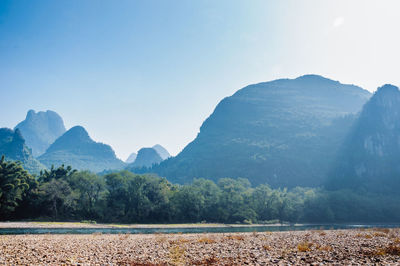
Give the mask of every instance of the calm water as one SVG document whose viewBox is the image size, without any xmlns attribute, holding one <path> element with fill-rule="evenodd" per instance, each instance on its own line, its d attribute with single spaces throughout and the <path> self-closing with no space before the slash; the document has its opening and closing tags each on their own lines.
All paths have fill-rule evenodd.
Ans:
<svg viewBox="0 0 400 266">
<path fill-rule="evenodd" d="M 13 234 L 91 234 L 95 233 L 110 234 L 141 234 L 164 233 L 222 233 L 245 232 L 283 231 L 291 231 L 321 229 L 327 230 L 342 229 L 369 228 L 377 227 L 384 228 L 389 228 L 400 227 L 400 224 L 390 224 L 392 225 L 384 224 L 363 225 L 351 224 L 331 224 L 317 225 L 302 225 L 296 226 L 292 225 L 282 226 L 257 226 L 235 227 L 204 227 L 182 228 L 0 228 L 0 235 Z"/>
</svg>

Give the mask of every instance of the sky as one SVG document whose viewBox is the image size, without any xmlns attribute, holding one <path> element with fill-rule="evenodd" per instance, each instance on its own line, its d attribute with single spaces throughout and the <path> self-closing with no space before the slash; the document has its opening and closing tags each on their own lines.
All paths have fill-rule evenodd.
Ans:
<svg viewBox="0 0 400 266">
<path fill-rule="evenodd" d="M 194 1 L 180 0 L 126 0 L 70 0 L 66 1 L 42 0 L 1 0 L 0 5 L 0 127 L 13 127 L 24 119 L 28 110 L 53 110 L 61 115 L 67 128 L 77 125 L 84 126 L 94 140 L 111 145 L 120 159 L 126 159 L 131 152 L 159 143 L 175 155 L 195 138 L 203 121 L 211 114 L 218 102 L 246 85 L 281 78 L 294 78 L 304 74 L 318 74 L 348 84 L 356 84 L 372 92 L 387 82 L 399 86 L 400 38 L 398 31 L 400 23 L 400 1 L 306 0 L 278 1 L 256 0 L 198 0 Z"/>
</svg>

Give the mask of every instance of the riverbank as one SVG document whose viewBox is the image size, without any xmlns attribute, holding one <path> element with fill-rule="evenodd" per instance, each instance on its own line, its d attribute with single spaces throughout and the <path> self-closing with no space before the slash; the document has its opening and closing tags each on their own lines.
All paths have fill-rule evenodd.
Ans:
<svg viewBox="0 0 400 266">
<path fill-rule="evenodd" d="M 181 224 L 101 224 L 74 222 L 0 222 L 0 228 L 187 228 L 210 227 L 245 227 L 252 226 L 256 227 L 267 226 L 285 226 L 289 224 L 232 224 L 208 223 L 203 223 Z"/>
<path fill-rule="evenodd" d="M 0 264 L 49 264 L 53 265 L 62 264 L 112 264 L 135 265 L 203 265 L 284 264 L 308 264 L 312 263 L 325 264 L 350 264 L 354 263 L 363 264 L 397 264 L 400 260 L 400 229 L 369 229 L 367 230 L 326 230 L 275 232 L 212 234 L 130 234 L 110 235 L 102 234 L 80 235 L 8 235 L 0 236 Z"/>
</svg>

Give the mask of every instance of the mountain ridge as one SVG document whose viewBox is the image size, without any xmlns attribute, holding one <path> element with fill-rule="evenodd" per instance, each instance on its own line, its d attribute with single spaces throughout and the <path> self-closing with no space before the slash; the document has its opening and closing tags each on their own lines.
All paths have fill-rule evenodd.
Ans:
<svg viewBox="0 0 400 266">
<path fill-rule="evenodd" d="M 16 125 L 14 129 L 18 128 L 26 141 L 26 145 L 32 149 L 32 154 L 37 157 L 44 153 L 49 146 L 59 137 L 66 132 L 65 126 L 63 121 L 60 115 L 55 112 L 50 110 L 44 111 L 40 111 L 36 113 L 34 110 L 28 110 L 25 120 L 22 121 Z"/>
<path fill-rule="evenodd" d="M 400 166 L 400 92 L 397 86 L 386 84 L 379 88 L 364 106 L 358 118 L 355 122 L 340 151 L 327 184 L 327 188 L 333 190 L 342 188 L 361 189 L 367 189 L 368 191 L 391 192 L 395 189 L 400 189 Z"/>
<path fill-rule="evenodd" d="M 74 126 L 57 139 L 47 150 L 45 154 L 41 155 L 38 159 L 45 165 L 50 168 L 53 165 L 57 166 L 62 164 L 69 165 L 79 170 L 89 170 L 95 172 L 100 172 L 112 169 L 117 170 L 122 169 L 126 164 L 117 158 L 111 146 L 101 143 L 93 141 L 86 130 L 81 126 Z"/>
<path fill-rule="evenodd" d="M 282 79 L 249 85 L 220 101 L 210 116 L 204 121 L 196 138 L 183 149 L 176 157 L 170 158 L 147 170 L 166 177 L 172 182 L 185 183 L 200 177 L 216 180 L 223 177 L 246 177 L 254 184 L 267 183 L 274 187 L 313 186 L 321 185 L 326 177 L 330 163 L 356 116 L 370 96 L 369 92 L 355 85 L 348 85 L 316 75 L 306 75 L 293 79 Z"/>
</svg>

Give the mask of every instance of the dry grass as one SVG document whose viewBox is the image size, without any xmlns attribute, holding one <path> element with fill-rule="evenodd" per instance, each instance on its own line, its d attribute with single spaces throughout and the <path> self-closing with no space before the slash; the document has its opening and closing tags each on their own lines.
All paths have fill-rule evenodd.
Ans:
<svg viewBox="0 0 400 266">
<path fill-rule="evenodd" d="M 388 228 L 372 228 L 371 231 L 375 231 L 380 232 L 386 234 L 390 233 L 390 229 Z"/>
<path fill-rule="evenodd" d="M 200 243 L 209 244 L 215 243 L 217 242 L 213 239 L 207 237 L 203 237 L 197 240 L 199 241 L 196 241 Z"/>
<path fill-rule="evenodd" d="M 328 252 L 333 250 L 334 249 L 330 246 L 320 246 L 318 249 L 318 250 L 323 251 L 327 251 Z"/>
<path fill-rule="evenodd" d="M 388 235 L 385 233 L 379 232 L 375 232 L 374 231 L 373 236 L 378 237 L 385 237 Z"/>
<path fill-rule="evenodd" d="M 119 234 L 118 236 L 119 240 L 127 240 L 129 238 L 130 234 Z"/>
<path fill-rule="evenodd" d="M 361 234 L 359 233 L 354 236 L 360 238 L 372 239 L 374 237 L 370 234 Z"/>
<path fill-rule="evenodd" d="M 268 245 L 263 245 L 263 249 L 266 251 L 269 251 L 273 249 Z"/>
<path fill-rule="evenodd" d="M 244 239 L 244 237 L 240 235 L 229 235 L 225 237 L 227 238 L 226 239 L 232 240 L 236 240 L 243 241 Z"/>
<path fill-rule="evenodd" d="M 391 244 L 385 248 L 385 253 L 387 254 L 399 256 L 400 254 L 400 246 Z"/>
<path fill-rule="evenodd" d="M 169 249 L 169 256 L 170 262 L 174 265 L 184 265 L 185 263 L 185 256 L 186 252 L 184 248 L 179 246 L 174 246 Z"/>
<path fill-rule="evenodd" d="M 303 243 L 299 243 L 297 246 L 298 251 L 303 252 L 311 251 L 311 247 L 313 246 L 313 243 L 309 242 L 301 242 Z"/>
<path fill-rule="evenodd" d="M 179 238 L 175 240 L 171 240 L 168 242 L 172 245 L 176 245 L 183 244 L 191 241 L 188 239 L 183 238 Z"/>
</svg>

